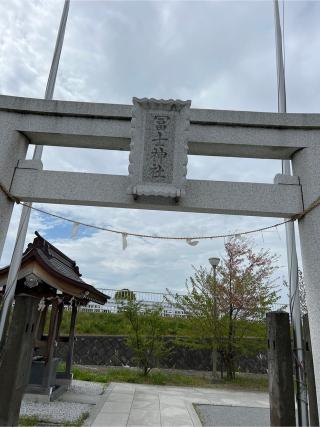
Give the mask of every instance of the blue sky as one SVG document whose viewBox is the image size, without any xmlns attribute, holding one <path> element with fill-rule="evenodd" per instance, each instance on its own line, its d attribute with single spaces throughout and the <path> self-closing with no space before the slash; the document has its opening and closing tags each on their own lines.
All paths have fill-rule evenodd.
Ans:
<svg viewBox="0 0 320 427">
<path fill-rule="evenodd" d="M 203 108 L 258 111 L 277 111 L 277 105 L 273 10 L 273 1 L 169 1 L 88 1 L 72 0 L 54 99 L 130 104 L 133 96 L 144 97 L 191 99 L 193 108 Z M 180 291 L 184 288 L 185 279 L 192 273 L 192 265 L 208 265 L 208 257 L 223 255 L 223 240 L 205 241 L 194 247 L 174 242 L 151 242 L 130 238 L 127 250 L 122 251 L 121 238 L 98 231 L 81 229 L 75 240 L 70 238 L 70 225 L 33 213 L 29 228 L 28 242 L 36 229 L 77 262 L 85 280 L 101 288 L 127 288 L 160 292 L 168 287 Z M 43 98 L 63 2 L 59 0 L 13 0 L 0 3 L 0 94 Z M 304 1 L 287 1 L 285 7 L 285 42 L 288 112 L 320 112 L 320 99 L 319 59 L 320 43 L 319 31 L 320 2 Z M 274 223 L 275 219 L 270 219 L 217 215 L 127 210 L 106 208 L 42 205 L 45 209 L 82 221 L 135 232 L 178 235 L 225 233 L 250 229 Z M 189 156 L 188 178 L 260 182 L 272 182 L 274 175 L 282 169 L 279 161 Z M 45 169 L 127 174 L 128 153 L 47 147 L 44 151 L 43 161 Z M 279 284 L 286 273 L 285 237 L 283 228 L 272 232 L 256 235 L 253 242 L 257 248 L 263 247 L 279 254 Z M 18 220 L 19 207 L 13 216 L 8 239 L 1 265 L 9 262 Z"/>
</svg>

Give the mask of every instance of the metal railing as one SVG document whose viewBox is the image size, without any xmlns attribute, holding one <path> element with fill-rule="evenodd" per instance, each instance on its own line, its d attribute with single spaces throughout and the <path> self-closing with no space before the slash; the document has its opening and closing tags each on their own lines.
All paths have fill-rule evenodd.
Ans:
<svg viewBox="0 0 320 427">
<path fill-rule="evenodd" d="M 181 309 L 177 309 L 174 305 L 168 302 L 167 297 L 170 301 L 170 294 L 160 292 L 144 291 L 127 290 L 129 293 L 134 295 L 135 301 L 140 302 L 150 307 L 160 305 L 162 306 L 162 315 L 166 317 L 182 317 L 186 315 Z M 104 288 L 99 290 L 110 297 L 109 301 L 104 306 L 94 303 L 89 303 L 86 307 L 82 307 L 79 311 L 92 312 L 101 312 L 118 313 L 123 305 L 123 300 L 115 298 L 117 293 L 125 290 L 121 289 L 116 289 Z M 288 307 L 286 304 L 274 303 L 272 306 L 270 311 L 288 311 Z"/>
</svg>

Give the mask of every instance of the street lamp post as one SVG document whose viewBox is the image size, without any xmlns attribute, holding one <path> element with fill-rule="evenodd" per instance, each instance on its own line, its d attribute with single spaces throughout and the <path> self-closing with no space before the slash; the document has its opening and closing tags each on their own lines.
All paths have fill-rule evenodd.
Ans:
<svg viewBox="0 0 320 427">
<path fill-rule="evenodd" d="M 213 271 L 213 289 L 214 293 L 213 310 L 214 321 L 216 322 L 217 318 L 217 314 L 216 295 L 216 269 L 220 261 L 220 258 L 216 257 L 212 257 L 208 259 L 210 264 L 211 264 Z M 217 377 L 217 349 L 213 346 L 212 353 L 212 369 L 213 379 L 214 381 Z"/>
<path fill-rule="evenodd" d="M 214 275 L 214 284 L 216 281 L 216 269 L 220 262 L 220 258 L 216 257 L 211 257 L 213 258 L 209 258 L 209 262 L 211 265 L 213 269 Z"/>
</svg>

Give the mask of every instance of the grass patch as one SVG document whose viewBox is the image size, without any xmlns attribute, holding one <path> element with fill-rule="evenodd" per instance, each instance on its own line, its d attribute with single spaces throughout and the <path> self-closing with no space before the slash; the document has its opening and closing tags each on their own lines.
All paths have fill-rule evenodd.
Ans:
<svg viewBox="0 0 320 427">
<path fill-rule="evenodd" d="M 36 426 L 40 421 L 38 417 L 32 416 L 21 416 L 19 419 L 19 426 Z"/>
<path fill-rule="evenodd" d="M 40 418 L 36 416 L 21 416 L 19 419 L 19 426 L 37 426 L 38 424 L 47 425 L 51 425 L 55 424 L 48 420 Z"/>
<path fill-rule="evenodd" d="M 164 385 L 181 386 L 219 388 L 236 389 L 264 391 L 268 390 L 268 381 L 267 376 L 250 374 L 237 374 L 236 379 L 232 381 L 225 380 L 213 384 L 208 376 L 200 375 L 189 375 L 182 373 L 173 372 L 162 370 L 153 370 L 148 376 L 144 376 L 139 370 L 132 368 L 94 368 L 96 369 L 83 368 L 78 366 L 73 368 L 74 379 L 104 383 L 115 382 L 125 382 L 139 384 Z"/>
<path fill-rule="evenodd" d="M 58 426 L 58 425 L 67 427 L 71 426 L 76 427 L 81 427 L 86 419 L 89 417 L 89 413 L 87 412 L 83 414 L 74 422 L 69 422 L 59 423 L 43 419 L 36 416 L 21 416 L 19 419 L 19 426 L 36 426 L 40 424 L 43 425 L 53 426 Z"/>
<path fill-rule="evenodd" d="M 100 313 L 94 312 L 85 312 L 79 311 L 76 321 L 76 335 L 127 335 L 130 330 L 128 322 L 123 313 L 112 313 L 104 312 Z M 173 317 L 162 317 L 160 319 L 165 336 L 178 337 L 194 337 L 193 321 L 187 318 Z M 266 326 L 265 321 L 235 321 L 239 325 L 239 329 L 250 331 L 249 335 L 257 338 L 266 339 Z M 71 312 L 66 310 L 63 315 L 60 330 L 60 335 L 68 335 L 70 326 Z M 45 331 L 48 332 L 50 316 L 47 316 Z"/>
<path fill-rule="evenodd" d="M 237 374 L 235 380 L 233 380 L 229 385 L 233 384 L 233 388 L 246 389 L 256 390 L 263 391 L 268 391 L 268 379 L 267 375 L 258 375 L 254 376 L 254 374 Z"/>
<path fill-rule="evenodd" d="M 130 328 L 128 322 L 123 314 L 107 313 L 108 312 L 99 313 L 91 312 L 89 313 L 80 311 L 77 316 L 76 325 L 76 330 L 78 335 L 127 335 Z M 165 331 L 165 335 L 174 336 L 180 335 L 182 336 L 186 336 L 190 335 L 191 327 L 190 321 L 188 319 L 180 318 L 171 318 L 161 318 L 161 322 Z M 68 335 L 69 331 L 71 312 L 65 310 L 62 320 L 60 329 L 61 335 Z M 45 331 L 48 332 L 49 322 L 49 317 L 48 315 Z"/>
</svg>

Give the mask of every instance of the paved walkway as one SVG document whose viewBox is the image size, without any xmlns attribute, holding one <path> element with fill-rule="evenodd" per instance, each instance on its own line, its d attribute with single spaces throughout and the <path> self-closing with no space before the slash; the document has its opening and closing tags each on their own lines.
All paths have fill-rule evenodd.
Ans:
<svg viewBox="0 0 320 427">
<path fill-rule="evenodd" d="M 257 392 L 246 392 L 214 389 L 161 386 L 156 386 L 140 385 L 124 383 L 111 383 L 107 390 L 107 398 L 96 417 L 91 424 L 93 426 L 106 426 L 110 427 L 131 426 L 152 426 L 156 427 L 160 426 L 169 427 L 181 426 L 190 427 L 199 427 L 201 424 L 192 405 L 194 403 L 213 404 L 220 405 L 258 407 L 267 408 L 269 404 L 267 393 Z"/>
</svg>

